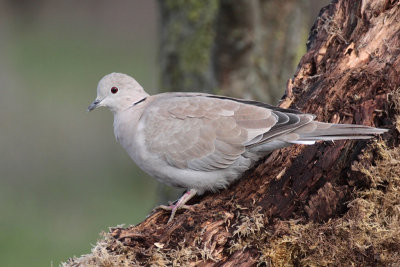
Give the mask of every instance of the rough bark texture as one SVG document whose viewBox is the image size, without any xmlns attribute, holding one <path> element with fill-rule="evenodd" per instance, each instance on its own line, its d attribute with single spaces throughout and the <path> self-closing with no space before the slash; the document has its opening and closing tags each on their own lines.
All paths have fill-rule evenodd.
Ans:
<svg viewBox="0 0 400 267">
<path fill-rule="evenodd" d="M 400 3 L 396 0 L 337 0 L 322 10 L 312 29 L 308 44 L 308 51 L 302 58 L 294 76 L 290 81 L 280 106 L 300 109 L 301 111 L 316 114 L 319 121 L 364 124 L 389 128 L 392 130 L 382 136 L 383 141 L 340 141 L 333 143 L 325 142 L 312 146 L 297 145 L 276 151 L 245 174 L 243 178 L 226 190 L 194 199 L 194 211 L 179 212 L 172 223 L 166 224 L 169 213 L 158 209 L 139 225 L 126 228 L 115 228 L 93 249 L 93 253 L 85 258 L 72 259 L 67 265 L 74 266 L 81 264 L 120 264 L 202 266 L 253 266 L 260 263 L 276 266 L 330 265 L 351 266 L 398 266 L 400 262 L 400 169 L 399 133 L 400 127 L 399 109 L 400 105 Z"/>
</svg>

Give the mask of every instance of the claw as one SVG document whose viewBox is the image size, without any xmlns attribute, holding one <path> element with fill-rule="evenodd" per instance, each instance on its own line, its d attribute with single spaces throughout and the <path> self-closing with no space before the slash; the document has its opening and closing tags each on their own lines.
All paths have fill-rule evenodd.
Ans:
<svg viewBox="0 0 400 267">
<path fill-rule="evenodd" d="M 196 195 L 197 191 L 195 189 L 191 189 L 185 193 L 176 203 L 176 204 L 169 203 L 170 205 L 168 206 L 164 205 L 160 205 L 158 208 L 165 210 L 171 211 L 171 214 L 167 224 L 171 222 L 173 219 L 175 215 L 177 210 L 182 209 L 187 209 L 193 211 L 194 211 L 192 206 L 188 205 L 186 205 L 184 204 L 192 198 L 192 197 Z"/>
</svg>

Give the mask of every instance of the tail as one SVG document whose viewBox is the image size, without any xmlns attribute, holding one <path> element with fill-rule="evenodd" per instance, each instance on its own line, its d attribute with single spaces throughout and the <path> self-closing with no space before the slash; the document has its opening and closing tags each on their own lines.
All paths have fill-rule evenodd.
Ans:
<svg viewBox="0 0 400 267">
<path fill-rule="evenodd" d="M 375 135 L 384 133 L 388 131 L 388 129 L 376 128 L 367 126 L 350 124 L 337 124 L 325 123 L 314 121 L 310 123 L 299 128 L 293 132 L 299 136 L 299 138 L 291 143 L 306 144 L 313 144 L 317 141 L 332 141 L 336 140 L 357 139 L 369 139 L 374 137 Z"/>
</svg>

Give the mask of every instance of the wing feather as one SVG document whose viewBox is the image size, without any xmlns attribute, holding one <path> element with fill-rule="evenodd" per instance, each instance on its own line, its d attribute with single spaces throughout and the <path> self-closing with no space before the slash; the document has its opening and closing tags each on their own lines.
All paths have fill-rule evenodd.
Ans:
<svg viewBox="0 0 400 267">
<path fill-rule="evenodd" d="M 276 110 L 248 101 L 241 102 L 226 98 L 214 98 L 207 95 L 175 94 L 161 95 L 146 108 L 145 114 L 142 118 L 146 126 L 144 128 L 145 144 L 148 150 L 163 157 L 168 164 L 177 168 L 187 168 L 199 171 L 212 171 L 218 169 L 228 168 L 242 155 L 244 155 L 249 147 L 268 142 L 275 137 L 299 127 L 310 121 L 311 115 L 298 114 L 294 112 L 285 113 L 280 109 Z"/>
</svg>

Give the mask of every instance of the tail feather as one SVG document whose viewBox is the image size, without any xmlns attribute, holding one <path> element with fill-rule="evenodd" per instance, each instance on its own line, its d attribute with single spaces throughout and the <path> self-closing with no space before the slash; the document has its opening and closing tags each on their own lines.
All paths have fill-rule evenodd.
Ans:
<svg viewBox="0 0 400 267">
<path fill-rule="evenodd" d="M 309 127 L 305 128 L 299 128 L 294 132 L 299 135 L 298 143 L 299 142 L 316 141 L 323 140 L 327 141 L 332 140 L 357 139 L 368 139 L 373 137 L 378 134 L 381 134 L 388 131 L 388 129 L 377 128 L 366 126 L 361 125 L 343 124 L 334 124 L 318 122 L 311 122 L 314 124 L 312 128 Z"/>
</svg>

